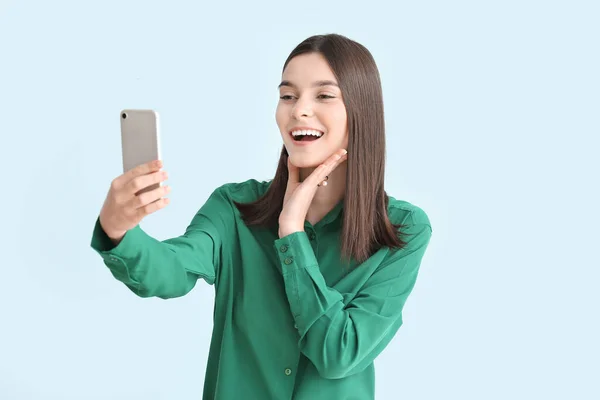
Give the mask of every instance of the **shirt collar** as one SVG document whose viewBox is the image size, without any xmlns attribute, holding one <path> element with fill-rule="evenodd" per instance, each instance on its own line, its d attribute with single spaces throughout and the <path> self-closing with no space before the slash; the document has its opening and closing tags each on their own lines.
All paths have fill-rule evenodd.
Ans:
<svg viewBox="0 0 600 400">
<path fill-rule="evenodd" d="M 344 200 L 343 198 L 313 227 L 320 228 L 334 222 L 338 221 L 339 218 L 341 218 L 344 204 Z M 265 182 L 266 186 L 263 192 L 263 194 L 267 191 L 272 182 L 274 181 L 270 180 Z"/>
<path fill-rule="evenodd" d="M 335 222 L 341 218 L 343 210 L 344 199 L 342 199 L 319 221 L 314 225 L 314 228 L 317 229 Z"/>
</svg>

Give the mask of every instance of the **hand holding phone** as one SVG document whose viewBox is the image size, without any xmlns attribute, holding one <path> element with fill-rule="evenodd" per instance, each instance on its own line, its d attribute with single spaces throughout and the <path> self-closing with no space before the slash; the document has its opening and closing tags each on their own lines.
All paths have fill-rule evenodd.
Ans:
<svg viewBox="0 0 600 400">
<path fill-rule="evenodd" d="M 166 206 L 170 201 L 162 196 L 170 192 L 170 186 L 160 186 L 150 191 L 143 191 L 144 188 L 153 187 L 169 178 L 166 172 L 161 170 L 162 161 L 156 160 L 138 166 L 121 175 L 113 180 L 99 216 L 100 224 L 107 235 L 116 245 L 122 239 L 126 232 L 139 224 L 144 217 Z"/>
<path fill-rule="evenodd" d="M 139 224 L 144 217 L 164 207 L 169 203 L 169 198 L 161 198 L 170 191 L 170 187 L 161 185 L 168 178 L 167 173 L 161 170 L 160 145 L 158 113 L 152 110 L 124 110 L 120 112 L 123 161 L 123 174 L 113 180 L 100 213 L 100 224 L 107 235 L 117 244 L 123 237 L 127 231 Z"/>
</svg>

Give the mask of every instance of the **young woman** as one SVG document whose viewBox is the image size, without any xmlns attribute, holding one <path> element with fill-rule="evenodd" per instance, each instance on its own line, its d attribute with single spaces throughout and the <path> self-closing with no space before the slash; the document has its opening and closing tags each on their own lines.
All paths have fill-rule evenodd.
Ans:
<svg viewBox="0 0 600 400">
<path fill-rule="evenodd" d="M 276 119 L 284 144 L 273 181 L 250 180 L 239 183 L 226 183 L 215 190 L 197 213 L 183 235 L 160 242 L 148 235 L 138 226 L 143 217 L 167 205 L 168 186 L 137 195 L 141 189 L 168 178 L 159 161 L 140 166 L 114 179 L 93 232 L 92 247 L 97 250 L 114 276 L 140 297 L 171 298 L 186 295 L 200 278 L 215 287 L 214 324 L 204 388 L 204 399 L 256 399 L 337 400 L 374 398 L 374 361 L 402 325 L 402 309 L 413 287 L 432 232 L 429 218 L 421 208 L 387 195 L 384 189 L 385 140 L 382 92 L 377 66 L 367 48 L 341 35 L 312 36 L 297 46 L 284 64 Z"/>
</svg>

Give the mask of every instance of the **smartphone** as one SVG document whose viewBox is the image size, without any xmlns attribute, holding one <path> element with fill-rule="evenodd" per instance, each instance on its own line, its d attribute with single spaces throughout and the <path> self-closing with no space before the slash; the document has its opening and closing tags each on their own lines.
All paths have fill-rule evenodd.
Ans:
<svg viewBox="0 0 600 400">
<path fill-rule="evenodd" d="M 124 173 L 139 165 L 155 160 L 161 160 L 159 122 L 159 115 L 156 111 L 147 109 L 125 109 L 120 112 L 121 139 L 122 145 L 123 171 Z M 156 183 L 139 191 L 138 194 L 153 190 L 160 187 L 162 183 Z"/>
</svg>

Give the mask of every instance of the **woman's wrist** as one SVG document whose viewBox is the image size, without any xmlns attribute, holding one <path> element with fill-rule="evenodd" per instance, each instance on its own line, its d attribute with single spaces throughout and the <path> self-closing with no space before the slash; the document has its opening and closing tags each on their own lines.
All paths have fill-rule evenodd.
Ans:
<svg viewBox="0 0 600 400">
<path fill-rule="evenodd" d="M 280 226 L 278 234 L 280 239 L 281 238 L 282 238 L 296 232 L 299 232 L 304 230 L 302 226 L 302 228 L 280 227 L 282 226 Z"/>
</svg>

